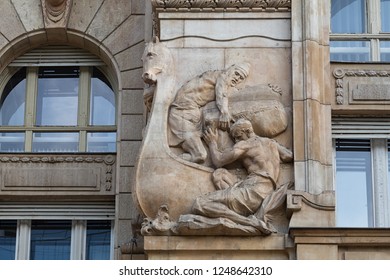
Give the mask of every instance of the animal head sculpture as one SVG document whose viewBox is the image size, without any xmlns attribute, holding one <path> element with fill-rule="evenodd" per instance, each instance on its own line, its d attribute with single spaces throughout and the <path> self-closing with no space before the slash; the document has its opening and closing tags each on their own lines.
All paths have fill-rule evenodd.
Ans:
<svg viewBox="0 0 390 280">
<path fill-rule="evenodd" d="M 167 73 L 168 67 L 172 65 L 173 61 L 172 60 L 172 56 L 169 49 L 160 42 L 157 37 L 153 41 L 146 44 L 144 52 L 142 59 L 143 63 L 143 69 L 144 71 L 142 77 L 145 83 L 150 84 L 155 84 L 157 81 L 157 76 L 161 73 Z"/>
</svg>

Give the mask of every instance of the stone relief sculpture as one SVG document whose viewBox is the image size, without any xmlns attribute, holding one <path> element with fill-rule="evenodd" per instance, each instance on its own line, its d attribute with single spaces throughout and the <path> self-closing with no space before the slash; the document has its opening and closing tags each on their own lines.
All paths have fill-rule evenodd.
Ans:
<svg viewBox="0 0 390 280">
<path fill-rule="evenodd" d="M 190 80 L 176 91 L 175 80 L 174 60 L 168 48 L 157 40 L 146 45 L 143 58 L 144 64 L 143 80 L 150 85 L 150 90 L 145 91 L 145 101 L 151 105 L 150 117 L 136 167 L 136 171 L 133 194 L 142 213 L 147 217 L 142 228 L 142 234 L 161 235 L 225 234 L 244 235 L 267 235 L 277 231 L 273 223 L 273 215 L 278 212 L 285 201 L 286 192 L 291 183 L 278 185 L 281 163 L 292 161 L 292 152 L 271 138 L 286 130 L 287 124 L 287 115 L 282 104 L 278 100 L 282 90 L 274 85 L 261 85 L 253 87 L 247 87 L 229 95 L 229 91 L 248 77 L 250 67 L 249 63 L 237 63 L 224 70 L 208 71 L 197 77 Z M 182 149 L 182 153 L 173 152 L 175 144 Z M 176 136 L 176 143 L 171 138 Z"/>
<path fill-rule="evenodd" d="M 199 76 L 192 79 L 184 84 L 178 91 L 175 99 L 170 108 L 169 117 L 169 123 L 171 134 L 168 141 L 171 146 L 181 145 L 182 149 L 190 155 L 189 160 L 196 163 L 203 163 L 206 159 L 207 153 L 201 141 L 202 130 L 202 117 L 201 108 L 210 102 L 214 100 L 219 112 L 219 119 L 218 126 L 223 130 L 228 129 L 231 119 L 228 104 L 228 96 L 232 88 L 243 82 L 249 74 L 250 68 L 250 63 L 243 63 L 234 65 L 225 70 L 220 70 L 208 71 Z"/>
</svg>

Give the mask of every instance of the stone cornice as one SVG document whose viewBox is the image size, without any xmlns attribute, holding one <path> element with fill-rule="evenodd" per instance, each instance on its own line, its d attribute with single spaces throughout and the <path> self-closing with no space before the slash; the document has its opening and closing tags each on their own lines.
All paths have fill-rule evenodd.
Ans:
<svg viewBox="0 0 390 280">
<path fill-rule="evenodd" d="M 273 10 L 277 9 L 288 10 L 291 8 L 291 0 L 226 0 L 151 0 L 154 9 L 178 9 L 182 10 L 185 9 L 189 10 L 196 9 L 232 9 L 236 10 L 247 9 L 266 10 L 269 9 Z"/>
</svg>

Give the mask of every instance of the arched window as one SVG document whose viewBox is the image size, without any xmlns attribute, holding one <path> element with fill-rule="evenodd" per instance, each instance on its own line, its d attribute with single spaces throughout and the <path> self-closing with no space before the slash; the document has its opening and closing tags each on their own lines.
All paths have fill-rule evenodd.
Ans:
<svg viewBox="0 0 390 280">
<path fill-rule="evenodd" d="M 19 152 L 48 153 L 86 152 L 93 153 L 116 152 L 116 100 L 113 88 L 106 75 L 102 61 L 88 53 L 64 47 L 52 47 L 33 51 L 17 59 L 10 65 L 0 81 L 1 90 L 0 109 L 0 152 L 8 153 Z"/>
</svg>

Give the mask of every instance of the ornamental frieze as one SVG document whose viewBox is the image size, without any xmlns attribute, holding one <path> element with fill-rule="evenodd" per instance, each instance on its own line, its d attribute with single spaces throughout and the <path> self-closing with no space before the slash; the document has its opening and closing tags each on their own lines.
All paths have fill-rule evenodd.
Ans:
<svg viewBox="0 0 390 280">
<path fill-rule="evenodd" d="M 291 0 L 233 0 L 235 1 L 229 0 L 152 0 L 152 4 L 154 8 L 161 8 L 165 9 L 174 8 L 178 9 L 183 8 L 191 9 L 192 8 L 233 8 L 237 9 L 242 8 L 286 8 L 291 9 Z"/>
</svg>

